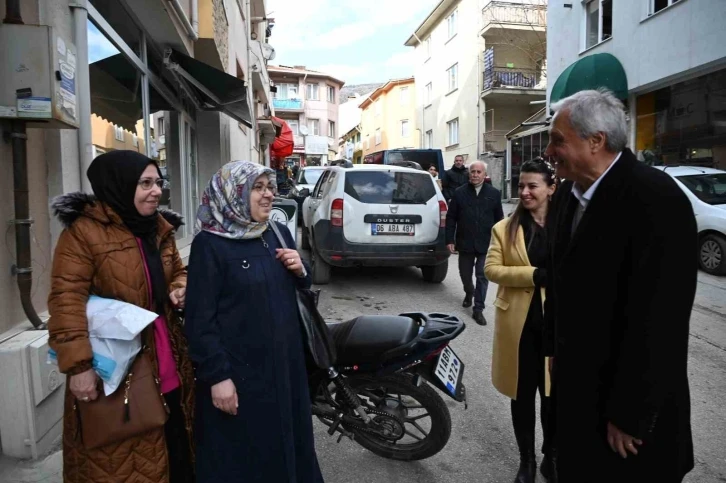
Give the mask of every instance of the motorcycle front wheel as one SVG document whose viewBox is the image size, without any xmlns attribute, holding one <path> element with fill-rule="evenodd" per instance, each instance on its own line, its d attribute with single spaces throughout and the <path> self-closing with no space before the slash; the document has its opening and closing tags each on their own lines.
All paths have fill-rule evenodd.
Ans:
<svg viewBox="0 0 726 483">
<path fill-rule="evenodd" d="M 451 418 L 447 407 L 437 392 L 424 382 L 418 387 L 413 381 L 413 376 L 409 374 L 401 374 L 378 378 L 358 376 L 348 378 L 347 382 L 361 400 L 364 408 L 375 410 L 372 416 L 375 422 L 376 431 L 362 429 L 344 424 L 347 430 L 355 434 L 355 441 L 372 452 L 385 458 L 406 461 L 421 460 L 435 455 L 445 447 L 451 434 Z M 386 434 L 381 435 L 381 428 Z"/>
</svg>

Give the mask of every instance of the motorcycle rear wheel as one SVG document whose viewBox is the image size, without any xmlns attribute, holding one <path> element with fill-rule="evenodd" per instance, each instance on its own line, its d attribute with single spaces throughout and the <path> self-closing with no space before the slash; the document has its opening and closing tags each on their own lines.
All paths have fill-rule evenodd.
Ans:
<svg viewBox="0 0 726 483">
<path fill-rule="evenodd" d="M 421 460 L 435 455 L 445 447 L 451 434 L 451 419 L 448 409 L 438 393 L 424 381 L 420 387 L 413 384 L 413 376 L 409 374 L 402 375 L 398 374 L 380 378 L 374 378 L 359 376 L 348 378 L 347 382 L 363 403 L 364 407 L 375 409 L 389 413 L 398 419 L 391 419 L 392 424 L 397 425 L 396 421 L 404 421 L 405 436 L 399 441 L 390 441 L 354 427 L 345 428 L 355 434 L 355 441 L 365 448 L 382 457 L 395 460 L 408 461 Z"/>
</svg>

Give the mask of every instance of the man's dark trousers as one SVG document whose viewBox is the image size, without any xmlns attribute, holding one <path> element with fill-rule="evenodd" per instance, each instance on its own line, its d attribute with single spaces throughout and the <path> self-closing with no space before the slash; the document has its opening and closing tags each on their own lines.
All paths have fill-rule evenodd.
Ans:
<svg viewBox="0 0 726 483">
<path fill-rule="evenodd" d="M 468 184 L 456 189 L 449 205 L 446 222 L 446 245 L 454 244 L 459 254 L 459 270 L 467 297 L 474 294 L 475 300 L 474 313 L 481 312 L 484 306 L 488 282 L 484 275 L 484 266 L 486 253 L 489 247 L 492 227 L 503 218 L 503 211 L 500 192 L 490 185 L 483 183 L 478 194 L 474 185 Z M 477 278 L 476 287 L 472 282 L 472 271 Z"/>
<path fill-rule="evenodd" d="M 474 311 L 484 311 L 487 289 L 489 283 L 484 274 L 484 266 L 486 257 L 486 253 L 464 252 L 460 252 L 458 261 L 460 276 L 467 296 L 474 295 Z M 476 286 L 472 280 L 472 276 L 476 276 Z"/>
</svg>

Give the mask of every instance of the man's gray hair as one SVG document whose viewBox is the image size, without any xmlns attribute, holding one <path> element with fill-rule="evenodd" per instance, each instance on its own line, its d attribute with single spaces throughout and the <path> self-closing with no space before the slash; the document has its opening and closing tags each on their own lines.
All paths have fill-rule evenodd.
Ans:
<svg viewBox="0 0 726 483">
<path fill-rule="evenodd" d="M 471 163 L 470 164 L 468 168 L 469 169 L 476 164 L 481 164 L 484 172 L 488 172 L 488 164 L 485 162 L 480 160 L 476 160 Z"/>
<path fill-rule="evenodd" d="M 623 104 L 611 91 L 603 88 L 596 90 L 584 90 L 550 105 L 551 110 L 557 113 L 565 110 L 569 112 L 569 118 L 571 125 L 581 138 L 585 139 L 600 132 L 606 134 L 606 147 L 610 152 L 615 153 L 622 151 L 626 146 L 628 141 L 627 122 Z"/>
</svg>

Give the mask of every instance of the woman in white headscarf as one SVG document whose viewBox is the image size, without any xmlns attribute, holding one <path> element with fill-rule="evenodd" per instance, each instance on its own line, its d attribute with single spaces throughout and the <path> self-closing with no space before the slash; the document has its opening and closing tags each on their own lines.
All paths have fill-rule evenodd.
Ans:
<svg viewBox="0 0 726 483">
<path fill-rule="evenodd" d="M 296 302 L 296 287 L 308 288 L 312 282 L 296 249 L 283 249 L 268 224 L 276 189 L 274 171 L 258 164 L 238 161 L 226 165 L 213 177 L 204 193 L 198 212 L 198 226 L 201 230 L 193 242 L 188 270 L 187 304 L 185 325 L 191 358 L 195 364 L 197 381 L 196 446 L 197 482 L 323 482 L 314 448 L 310 398 L 307 381 L 304 346 Z M 288 246 L 295 247 L 294 241 L 285 225 L 277 224 Z"/>
</svg>

